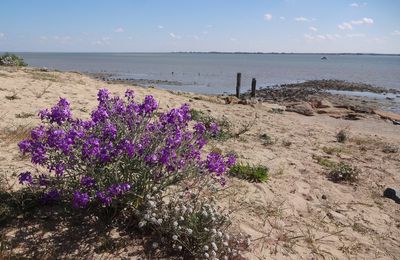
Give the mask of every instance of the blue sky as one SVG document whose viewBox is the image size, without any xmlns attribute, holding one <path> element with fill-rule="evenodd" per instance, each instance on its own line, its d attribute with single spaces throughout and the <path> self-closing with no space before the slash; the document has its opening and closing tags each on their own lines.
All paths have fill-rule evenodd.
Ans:
<svg viewBox="0 0 400 260">
<path fill-rule="evenodd" d="M 289 52 L 355 52 L 400 53 L 400 0 L 367 0 L 363 1 L 331 0 L 116 0 L 34 0 L 0 0 L 0 51 L 118 52 L 208 51 Z"/>
</svg>

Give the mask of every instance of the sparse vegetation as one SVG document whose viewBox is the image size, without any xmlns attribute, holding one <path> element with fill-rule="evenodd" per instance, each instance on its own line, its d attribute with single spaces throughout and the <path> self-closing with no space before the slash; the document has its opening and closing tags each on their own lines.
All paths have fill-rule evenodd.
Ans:
<svg viewBox="0 0 400 260">
<path fill-rule="evenodd" d="M 263 134 L 262 134 L 258 137 L 262 140 L 262 144 L 265 146 L 273 145 L 275 142 L 275 141 L 272 137 L 265 133 Z"/>
<path fill-rule="evenodd" d="M 264 182 L 268 180 L 268 174 L 269 170 L 267 167 L 260 165 L 252 166 L 248 164 L 247 164 L 238 163 L 231 167 L 230 172 L 231 175 L 241 179 L 244 179 L 253 182 Z"/>
<path fill-rule="evenodd" d="M 21 119 L 32 117 L 36 115 L 33 113 L 22 112 L 15 115 L 16 118 L 23 118 Z"/>
<path fill-rule="evenodd" d="M 339 162 L 341 163 L 336 164 L 331 167 L 331 169 L 328 174 L 328 177 L 331 181 L 336 182 L 355 182 L 357 181 L 359 177 L 360 171 L 359 169 L 348 164 L 343 162 Z"/>
<path fill-rule="evenodd" d="M 4 55 L 0 56 L 0 65 L 5 66 L 15 66 L 19 67 L 23 66 L 27 66 L 28 65 L 24 62 L 23 58 L 16 55 L 15 54 L 5 53 Z"/>
<path fill-rule="evenodd" d="M 347 129 L 341 129 L 336 135 L 336 140 L 341 143 L 345 143 L 348 139 L 349 137 L 349 133 Z"/>
</svg>

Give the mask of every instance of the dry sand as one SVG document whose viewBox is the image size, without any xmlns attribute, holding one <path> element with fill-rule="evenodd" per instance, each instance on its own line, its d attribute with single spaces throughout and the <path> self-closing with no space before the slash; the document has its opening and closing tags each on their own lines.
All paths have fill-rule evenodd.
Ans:
<svg viewBox="0 0 400 260">
<path fill-rule="evenodd" d="M 251 259 L 400 259 L 400 205 L 381 196 L 386 187 L 400 188 L 400 153 L 383 153 L 383 148 L 388 145 L 400 147 L 400 127 L 381 119 L 376 115 L 365 115 L 362 120 L 354 121 L 333 118 L 326 114 L 319 114 L 309 117 L 290 112 L 272 113 L 270 109 L 280 106 L 266 103 L 253 105 L 225 105 L 222 99 L 186 93 L 177 94 L 163 90 L 132 87 L 140 99 L 150 94 L 160 101 L 161 110 L 166 110 L 188 102 L 194 108 L 209 113 L 217 119 L 224 115 L 230 120 L 237 131 L 250 122 L 255 122 L 249 131 L 239 137 L 223 142 L 211 142 L 207 149 L 218 147 L 225 152 L 236 151 L 240 161 L 268 166 L 270 170 L 270 180 L 266 183 L 251 183 L 233 178 L 229 178 L 227 189 L 220 193 L 222 204 L 234 211 L 232 229 L 251 235 L 252 244 L 246 256 Z M 128 86 L 100 82 L 78 73 L 45 72 L 29 68 L 19 69 L 0 67 L 0 173 L 15 181 L 15 175 L 32 167 L 29 161 L 19 155 L 17 144 L 24 131 L 38 124 L 37 114 L 39 109 L 51 107 L 63 96 L 71 102 L 74 115 L 78 117 L 87 117 L 90 110 L 95 107 L 97 90 L 101 88 L 108 88 L 113 93 L 122 95 Z M 355 184 L 334 183 L 327 179 L 326 170 L 317 162 L 316 157 L 349 163 L 361 169 L 361 180 Z M 346 127 L 352 137 L 344 144 L 336 142 L 335 133 Z M 267 134 L 275 140 L 274 144 L 264 146 L 259 134 Z M 16 231 L 4 230 L 5 238 L 12 240 Z M 118 256 L 130 255 L 124 249 Z M 93 252 L 94 257 L 102 256 Z"/>
</svg>

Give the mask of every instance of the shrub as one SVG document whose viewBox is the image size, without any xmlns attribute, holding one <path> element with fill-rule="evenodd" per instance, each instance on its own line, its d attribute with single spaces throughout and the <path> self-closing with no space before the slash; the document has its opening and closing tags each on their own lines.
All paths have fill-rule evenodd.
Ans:
<svg viewBox="0 0 400 260">
<path fill-rule="evenodd" d="M 160 241 L 164 246 L 173 246 L 173 251 L 190 257 L 219 256 L 230 256 L 238 253 L 233 246 L 241 244 L 240 240 L 231 241 L 220 238 L 219 233 L 229 225 L 227 217 L 220 214 L 212 201 L 207 202 L 206 196 L 212 195 L 218 186 L 225 185 L 225 173 L 235 162 L 234 155 L 224 156 L 219 153 L 212 152 L 206 156 L 202 156 L 202 149 L 206 143 L 207 135 L 217 134 L 218 127 L 197 122 L 190 128 L 191 115 L 187 104 L 165 113 L 157 114 L 158 102 L 151 96 L 147 96 L 142 103 L 135 103 L 133 90 L 126 90 L 125 99 L 111 96 L 105 88 L 98 92 L 98 108 L 92 111 L 90 120 L 73 119 L 69 102 L 61 98 L 56 106 L 38 112 L 43 123 L 32 130 L 30 138 L 19 142 L 21 153 L 30 155 L 32 163 L 46 168 L 49 173 L 37 174 L 25 171 L 19 175 L 20 183 L 28 185 L 30 189 L 42 191 L 41 203 L 61 201 L 68 203 L 74 208 L 82 212 L 87 209 L 101 217 L 122 219 L 129 223 L 136 220 L 142 228 L 149 227 L 157 238 L 161 237 L 166 238 Z M 173 229 L 177 220 L 182 230 Z M 217 237 L 211 235 L 218 228 Z M 207 252 L 204 246 L 211 246 Z M 231 251 L 227 250 L 226 241 Z M 202 213 L 207 212 L 208 218 Z M 187 211 L 182 209 L 187 206 Z M 176 237 L 173 241 L 168 240 Z"/>
<path fill-rule="evenodd" d="M 206 143 L 205 134 L 216 129 L 209 129 L 202 123 L 195 124 L 192 132 L 187 124 L 191 120 L 188 104 L 178 109 L 174 109 L 155 118 L 155 111 L 158 105 L 152 96 L 147 96 L 142 104 L 135 103 L 132 91 L 126 91 L 126 100 L 117 97 L 111 98 L 108 91 L 104 89 L 98 92 L 99 105 L 91 114 L 91 120 L 72 119 L 69 101 L 61 98 L 57 105 L 50 110 L 44 109 L 39 114 L 43 123 L 31 131 L 31 138 L 18 143 L 22 154 L 29 154 L 33 163 L 47 168 L 53 175 L 32 176 L 30 172 L 22 173 L 19 181 L 44 190 L 45 200 L 60 196 L 72 200 L 74 208 L 86 208 L 90 203 L 105 208 L 126 197 L 138 207 L 148 193 L 152 195 L 180 182 L 186 178 L 200 174 L 210 174 L 221 183 L 225 182 L 223 174 L 235 159 L 231 157 L 225 159 L 222 155 L 210 153 L 205 160 L 201 160 L 201 150 Z"/>
<path fill-rule="evenodd" d="M 156 248 L 160 246 L 164 247 L 169 251 L 175 254 L 182 255 L 187 257 L 204 259 L 205 258 L 233 259 L 239 256 L 240 252 L 239 249 L 244 249 L 249 245 L 250 241 L 242 236 L 232 236 L 225 232 L 230 223 L 228 215 L 221 213 L 219 209 L 211 199 L 199 199 L 196 193 L 190 192 L 181 192 L 174 195 L 170 201 L 166 202 L 159 196 L 148 197 L 148 205 L 146 211 L 138 211 L 141 213 L 139 225 L 140 229 L 149 228 L 154 232 L 154 239 L 151 247 Z"/>
<path fill-rule="evenodd" d="M 348 136 L 349 134 L 347 130 L 345 129 L 341 129 L 336 135 L 336 140 L 341 143 L 343 143 L 347 141 L 348 140 Z"/>
<path fill-rule="evenodd" d="M 4 55 L 0 56 L 0 65 L 7 66 L 26 66 L 28 65 L 24 62 L 23 58 L 18 56 L 14 54 L 5 53 Z"/>
<path fill-rule="evenodd" d="M 332 165 L 330 170 L 328 174 L 328 178 L 333 181 L 336 182 L 353 182 L 357 181 L 359 176 L 360 170 L 357 168 L 347 164 L 348 163 L 341 162 L 340 163 Z"/>
<path fill-rule="evenodd" d="M 264 182 L 268 180 L 268 171 L 269 171 L 267 167 L 260 165 L 252 166 L 248 164 L 244 164 L 238 163 L 236 164 L 230 168 L 230 174 L 238 178 L 244 179 L 253 182 Z"/>
</svg>

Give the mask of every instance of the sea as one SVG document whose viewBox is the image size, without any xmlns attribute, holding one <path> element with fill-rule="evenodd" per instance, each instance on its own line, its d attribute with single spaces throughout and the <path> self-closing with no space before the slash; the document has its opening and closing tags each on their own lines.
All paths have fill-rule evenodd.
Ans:
<svg viewBox="0 0 400 260">
<path fill-rule="evenodd" d="M 178 91 L 186 91 L 207 94 L 235 93 L 237 72 L 242 74 L 242 91 L 247 91 L 251 85 L 252 78 L 256 79 L 258 88 L 290 83 L 296 83 L 308 80 L 323 79 L 334 79 L 366 83 L 379 87 L 400 89 L 400 55 L 312 54 L 264 54 L 234 53 L 18 53 L 30 66 L 43 67 L 64 71 L 74 71 L 96 73 L 110 73 L 116 78 L 149 81 L 158 87 Z M 325 59 L 321 59 L 324 55 Z"/>
</svg>

